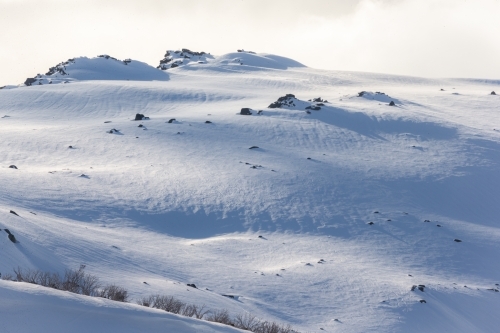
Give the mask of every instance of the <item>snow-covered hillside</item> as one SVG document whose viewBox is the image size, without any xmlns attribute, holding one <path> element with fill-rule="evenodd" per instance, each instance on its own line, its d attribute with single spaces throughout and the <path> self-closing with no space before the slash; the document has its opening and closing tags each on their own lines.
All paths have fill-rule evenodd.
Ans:
<svg viewBox="0 0 500 333">
<path fill-rule="evenodd" d="M 69 84 L 24 86 L 0 90 L 1 165 L 0 170 L 0 229 L 8 229 L 20 243 L 13 244 L 0 230 L 0 271 L 3 275 L 18 266 L 59 272 L 85 264 L 89 272 L 128 289 L 133 300 L 152 294 L 169 294 L 191 303 L 204 304 L 213 309 L 227 309 L 234 314 L 249 312 L 263 319 L 286 323 L 303 332 L 491 332 L 500 325 L 497 313 L 500 308 L 500 261 L 499 192 L 500 184 L 500 96 L 490 93 L 500 90 L 500 81 L 457 79 L 431 79 L 377 74 L 316 70 L 279 56 L 237 52 L 163 71 L 133 60 L 130 64 L 107 58 L 77 58 L 64 69 L 73 80 Z M 1 282 L 0 295 L 31 294 L 33 307 L 46 301 L 38 295 L 39 287 L 18 287 L 12 282 Z M 59 305 L 73 302 L 55 292 L 45 292 Z M 119 317 L 130 311 L 147 311 L 123 304 Z M 40 78 L 65 81 L 65 75 L 57 73 Z M 79 312 L 81 301 L 74 299 L 75 314 Z M 138 113 L 150 119 L 133 121 Z M 85 307 L 92 308 L 100 301 L 91 300 Z M 249 108 L 251 115 L 242 114 L 241 108 Z M 185 286 L 194 282 L 198 289 Z"/>
</svg>

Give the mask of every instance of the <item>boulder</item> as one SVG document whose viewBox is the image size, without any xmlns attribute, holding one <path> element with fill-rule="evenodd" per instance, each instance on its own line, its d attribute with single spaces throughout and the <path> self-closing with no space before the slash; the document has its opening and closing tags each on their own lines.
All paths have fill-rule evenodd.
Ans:
<svg viewBox="0 0 500 333">
<path fill-rule="evenodd" d="M 241 108 L 240 114 L 243 115 L 252 115 L 251 110 L 250 112 L 250 108 Z"/>
<path fill-rule="evenodd" d="M 135 115 L 135 121 L 139 121 L 144 119 L 146 117 L 142 114 L 138 113 Z"/>
<path fill-rule="evenodd" d="M 10 209 L 10 213 L 15 215 L 18 216 L 19 216 L 15 211 L 11 210 Z"/>
<path fill-rule="evenodd" d="M 16 169 L 18 169 L 17 166 L 13 165 L 10 165 L 9 168 Z"/>
<path fill-rule="evenodd" d="M 188 282 L 187 286 L 197 289 L 198 289 L 195 284 L 189 284 Z"/>
<path fill-rule="evenodd" d="M 208 124 L 212 123 L 212 122 L 207 120 L 207 121 L 204 122 Z"/>
<path fill-rule="evenodd" d="M 394 101 L 391 101 L 389 104 L 389 106 L 395 106 L 396 104 L 395 105 Z"/>
<path fill-rule="evenodd" d="M 31 86 L 35 81 L 36 83 L 36 79 L 34 78 L 27 78 L 24 83 L 27 86 Z"/>
<path fill-rule="evenodd" d="M 492 90 L 491 95 L 496 95 L 496 93 L 497 92 L 493 91 Z"/>
<path fill-rule="evenodd" d="M 13 234 L 9 234 L 8 237 L 8 238 L 11 242 L 16 243 L 17 241 L 14 235 Z"/>
<path fill-rule="evenodd" d="M 168 123 L 172 123 L 177 120 L 173 118 L 169 120 Z"/>
</svg>

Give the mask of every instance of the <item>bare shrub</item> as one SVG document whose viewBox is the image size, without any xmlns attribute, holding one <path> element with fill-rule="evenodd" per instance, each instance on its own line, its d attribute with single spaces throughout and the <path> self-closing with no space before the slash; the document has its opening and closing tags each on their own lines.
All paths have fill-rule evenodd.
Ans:
<svg viewBox="0 0 500 333">
<path fill-rule="evenodd" d="M 142 298 L 137 301 L 137 304 L 148 307 L 152 307 L 153 304 L 155 299 L 158 296 L 154 295 L 150 295 L 152 296 L 144 297 Z"/>
<path fill-rule="evenodd" d="M 2 276 L 2 280 L 12 281 L 14 278 L 14 276 L 12 274 L 8 273 L 3 275 Z"/>
<path fill-rule="evenodd" d="M 38 277 L 38 283 L 36 283 L 45 287 L 49 287 L 55 289 L 61 289 L 61 281 L 60 276 L 56 273 L 45 272 L 41 272 Z"/>
<path fill-rule="evenodd" d="M 205 305 L 199 306 L 193 305 L 195 311 L 194 316 L 198 319 L 203 319 L 204 316 L 210 312 L 208 311 L 210 310 L 206 309 Z"/>
<path fill-rule="evenodd" d="M 262 321 L 264 322 L 261 322 L 256 326 L 252 332 L 257 333 L 292 333 L 294 332 L 290 326 L 291 325 L 281 325 L 274 322 Z"/>
<path fill-rule="evenodd" d="M 192 317 L 194 316 L 196 311 L 195 308 L 197 306 L 193 305 L 187 305 L 182 309 L 180 314 L 187 317 Z"/>
<path fill-rule="evenodd" d="M 224 309 L 222 310 L 216 310 L 207 315 L 207 320 L 213 322 L 222 323 L 222 324 L 234 326 L 234 325 L 229 315 L 228 310 Z"/>
<path fill-rule="evenodd" d="M 16 277 L 16 280 L 20 282 L 25 282 L 34 284 L 38 284 L 38 280 L 40 272 L 40 271 L 28 269 L 26 271 L 19 267 L 13 270 Z"/>
<path fill-rule="evenodd" d="M 96 296 L 100 287 L 100 283 L 98 278 L 95 276 L 89 274 L 85 274 L 81 277 L 83 278 L 80 280 L 80 288 L 81 294 L 89 296 Z"/>
<path fill-rule="evenodd" d="M 96 293 L 96 296 L 109 299 L 115 301 L 123 302 L 127 302 L 128 300 L 128 291 L 125 289 L 121 287 L 111 284 L 112 285 L 108 285 L 101 289 Z"/>
<path fill-rule="evenodd" d="M 235 316 L 234 323 L 235 327 L 245 330 L 251 331 L 254 332 L 258 328 L 261 323 L 261 321 L 255 317 L 255 316 L 248 313 L 244 313 L 246 314 L 239 314 Z"/>
<path fill-rule="evenodd" d="M 156 296 L 152 307 L 176 314 L 180 314 L 183 309 L 186 305 L 185 303 L 171 296 Z"/>
<path fill-rule="evenodd" d="M 85 265 L 81 265 L 78 270 L 67 269 L 62 279 L 58 273 L 44 272 L 37 270 L 28 269 L 24 270 L 19 267 L 13 270 L 17 281 L 31 283 L 52 288 L 90 296 L 96 296 L 99 286 L 99 279 L 95 276 L 84 272 Z"/>
<path fill-rule="evenodd" d="M 81 265 L 79 269 L 78 270 L 66 269 L 62 283 L 61 288 L 63 290 L 71 292 L 80 294 L 81 292 L 81 283 L 85 275 L 84 269 L 86 265 Z"/>
</svg>

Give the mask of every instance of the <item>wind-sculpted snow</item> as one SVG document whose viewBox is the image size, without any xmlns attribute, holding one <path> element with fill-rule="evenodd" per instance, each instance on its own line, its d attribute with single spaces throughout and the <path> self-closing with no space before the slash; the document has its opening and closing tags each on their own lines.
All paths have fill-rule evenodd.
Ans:
<svg viewBox="0 0 500 333">
<path fill-rule="evenodd" d="M 88 80 L 80 76 L 69 84 L 45 85 L 0 90 L 0 152 L 4 159 L 0 168 L 0 273 L 7 274 L 16 266 L 62 272 L 86 263 L 88 271 L 108 283 L 118 283 L 129 290 L 132 299 L 153 294 L 169 294 L 190 303 L 205 304 L 210 308 L 252 313 L 261 318 L 289 324 L 303 332 L 489 332 L 500 324 L 496 311 L 500 307 L 499 246 L 500 131 L 499 98 L 490 91 L 500 91 L 497 82 L 420 78 L 348 72 L 333 72 L 290 66 L 273 58 L 244 51 L 167 71 L 151 69 L 170 80 L 144 81 Z M 131 69 L 117 60 L 99 58 L 87 60 Z M 257 61 L 278 61 L 280 65 L 259 66 Z M 137 113 L 150 118 L 135 121 Z M 243 65 L 229 60 L 241 57 Z M 5 229 L 15 236 L 14 244 Z"/>
</svg>

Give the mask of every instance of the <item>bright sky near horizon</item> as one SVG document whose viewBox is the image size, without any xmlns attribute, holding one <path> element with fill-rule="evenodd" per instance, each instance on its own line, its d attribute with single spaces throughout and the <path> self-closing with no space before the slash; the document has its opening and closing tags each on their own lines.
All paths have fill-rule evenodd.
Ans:
<svg viewBox="0 0 500 333">
<path fill-rule="evenodd" d="M 121 59 L 132 58 L 156 66 L 167 49 L 188 48 L 195 51 L 204 51 L 217 55 L 232 52 L 239 48 L 285 56 L 301 62 L 310 67 L 337 70 L 348 70 L 431 77 L 467 77 L 491 79 L 500 79 L 500 0 L 272 0 L 193 0 L 189 1 L 143 0 L 0 0 L 0 85 L 23 83 L 26 78 L 47 71 L 49 67 L 72 57 L 83 56 L 91 57 L 105 53 Z"/>
</svg>

